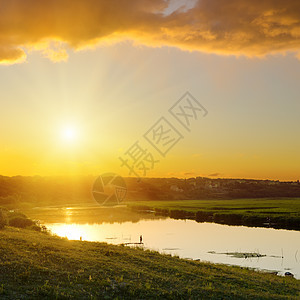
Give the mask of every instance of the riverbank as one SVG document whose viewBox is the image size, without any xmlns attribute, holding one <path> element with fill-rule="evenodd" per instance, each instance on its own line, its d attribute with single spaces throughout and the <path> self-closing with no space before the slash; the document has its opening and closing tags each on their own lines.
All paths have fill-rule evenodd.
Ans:
<svg viewBox="0 0 300 300">
<path fill-rule="evenodd" d="M 177 219 L 192 219 L 198 222 L 212 222 L 230 225 L 240 225 L 262 227 L 268 227 L 280 229 L 300 230 L 300 198 L 293 198 L 271 199 L 245 199 L 223 200 L 193 200 L 151 201 L 132 201 L 127 203 L 130 208 L 135 211 L 144 211 L 153 212 L 157 215 L 162 215 Z"/>
<path fill-rule="evenodd" d="M 102 298 L 107 299 L 158 298 L 172 299 L 176 298 L 193 299 L 299 299 L 300 291 L 300 281 L 295 279 L 257 272 L 243 268 L 192 261 L 137 248 L 135 249 L 124 246 L 117 246 L 100 243 L 73 241 L 26 229 L 7 227 L 0 231 L 0 299 L 37 299 L 50 298 L 67 299 L 71 298 L 90 299 Z"/>
</svg>

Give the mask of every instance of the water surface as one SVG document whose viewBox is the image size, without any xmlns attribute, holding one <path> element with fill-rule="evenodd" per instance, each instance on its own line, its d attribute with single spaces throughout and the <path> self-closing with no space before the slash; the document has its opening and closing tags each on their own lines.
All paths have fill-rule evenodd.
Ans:
<svg viewBox="0 0 300 300">
<path fill-rule="evenodd" d="M 164 253 L 169 253 L 184 258 L 198 259 L 205 261 L 235 265 L 271 271 L 278 271 L 281 276 L 287 271 L 293 273 L 300 280 L 300 231 L 280 230 L 268 228 L 253 228 L 241 226 L 230 226 L 211 223 L 198 223 L 192 220 L 176 220 L 168 218 L 160 218 L 147 214 L 142 215 L 131 212 L 123 208 L 113 209 L 102 209 L 96 208 L 80 210 L 79 208 L 70 208 L 57 211 L 46 210 L 35 212 L 41 216 L 41 221 L 54 233 L 60 236 L 80 240 L 105 242 L 113 244 L 132 243 L 138 243 L 141 234 L 143 237 L 144 247 Z M 247 253 L 258 253 L 266 256 L 260 257 L 236 257 L 225 254 L 230 252 Z"/>
</svg>

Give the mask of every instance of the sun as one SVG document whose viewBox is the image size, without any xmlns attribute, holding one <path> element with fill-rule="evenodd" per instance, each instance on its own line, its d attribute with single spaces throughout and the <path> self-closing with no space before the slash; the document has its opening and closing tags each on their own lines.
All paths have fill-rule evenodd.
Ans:
<svg viewBox="0 0 300 300">
<path fill-rule="evenodd" d="M 77 140 L 78 138 L 78 131 L 75 127 L 71 126 L 67 126 L 62 129 L 61 134 L 62 139 L 66 142 L 73 142 Z"/>
</svg>

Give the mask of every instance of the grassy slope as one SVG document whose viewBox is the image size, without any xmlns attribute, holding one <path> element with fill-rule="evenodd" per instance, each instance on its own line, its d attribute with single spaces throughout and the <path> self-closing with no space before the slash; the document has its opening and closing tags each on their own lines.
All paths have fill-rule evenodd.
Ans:
<svg viewBox="0 0 300 300">
<path fill-rule="evenodd" d="M 130 298 L 147 299 L 151 298 L 244 299 L 300 299 L 300 281 L 290 278 L 284 278 L 269 274 L 264 274 L 237 267 L 231 267 L 190 261 L 139 249 L 135 249 L 98 243 L 71 241 L 24 229 L 20 230 L 9 227 L 0 231 L 0 299 L 20 299 L 24 297 L 30 299 L 55 298 L 76 298 L 81 299 L 108 298 Z"/>
</svg>

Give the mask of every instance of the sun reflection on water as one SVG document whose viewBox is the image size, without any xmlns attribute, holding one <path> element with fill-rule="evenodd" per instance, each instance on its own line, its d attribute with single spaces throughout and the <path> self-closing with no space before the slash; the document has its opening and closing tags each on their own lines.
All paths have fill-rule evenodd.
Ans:
<svg viewBox="0 0 300 300">
<path fill-rule="evenodd" d="M 70 223 L 71 221 L 71 216 L 73 215 L 72 208 L 68 207 L 69 208 L 65 208 L 65 214 L 66 216 L 65 221 L 66 223 Z"/>
<path fill-rule="evenodd" d="M 65 237 L 69 239 L 70 240 L 77 240 L 94 241 L 98 241 L 104 239 L 103 232 L 100 231 L 92 225 L 88 224 L 47 224 L 46 227 L 49 228 L 52 233 L 61 237 Z"/>
</svg>

